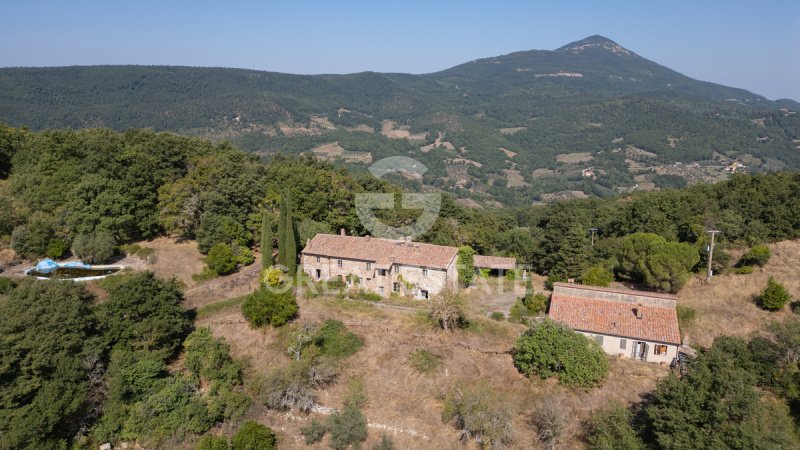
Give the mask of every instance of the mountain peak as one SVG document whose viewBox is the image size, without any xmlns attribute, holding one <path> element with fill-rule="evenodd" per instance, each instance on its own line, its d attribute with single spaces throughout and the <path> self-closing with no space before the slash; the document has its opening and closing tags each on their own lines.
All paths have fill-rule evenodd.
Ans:
<svg viewBox="0 0 800 450">
<path fill-rule="evenodd" d="M 599 49 L 611 52 L 619 56 L 636 56 L 634 53 L 626 49 L 612 40 L 600 35 L 593 35 L 578 41 L 572 42 L 555 50 L 557 51 L 564 52 L 581 53 L 590 49 Z"/>
</svg>

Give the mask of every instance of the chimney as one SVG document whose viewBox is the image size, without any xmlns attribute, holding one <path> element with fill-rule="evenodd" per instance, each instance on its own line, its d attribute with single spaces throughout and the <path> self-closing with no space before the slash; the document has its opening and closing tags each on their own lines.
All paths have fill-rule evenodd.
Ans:
<svg viewBox="0 0 800 450">
<path fill-rule="evenodd" d="M 366 235 L 365 237 L 366 241 L 369 241 L 371 237 L 370 235 Z"/>
<path fill-rule="evenodd" d="M 342 236 L 346 236 L 346 233 L 345 228 L 341 228 L 340 231 L 340 235 Z"/>
<path fill-rule="evenodd" d="M 638 319 L 642 319 L 643 315 L 642 305 L 640 304 L 636 306 L 635 312 L 637 320 Z"/>
</svg>

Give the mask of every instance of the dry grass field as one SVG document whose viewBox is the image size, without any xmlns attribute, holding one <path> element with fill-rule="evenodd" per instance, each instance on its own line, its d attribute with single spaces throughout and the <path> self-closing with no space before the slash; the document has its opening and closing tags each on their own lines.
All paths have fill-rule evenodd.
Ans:
<svg viewBox="0 0 800 450">
<path fill-rule="evenodd" d="M 776 312 L 768 312 L 758 307 L 755 300 L 771 276 L 783 283 L 794 299 L 800 298 L 800 241 L 786 241 L 769 245 L 772 255 L 769 263 L 763 268 L 756 268 L 754 273 L 745 275 L 727 274 L 716 276 L 708 283 L 704 278 L 694 278 L 678 293 L 678 304 L 696 309 L 696 318 L 691 326 L 683 332 L 686 334 L 685 340 L 692 345 L 709 346 L 718 335 L 728 335 L 746 337 L 756 333 L 766 322 L 780 320 L 791 314 L 788 305 L 784 310 Z"/>
<path fill-rule="evenodd" d="M 291 327 L 300 327 L 305 323 L 317 323 L 330 318 L 339 319 L 364 339 L 365 347 L 347 360 L 336 385 L 318 393 L 318 402 L 324 408 L 340 408 L 347 381 L 354 377 L 363 379 L 369 402 L 363 410 L 370 424 L 370 433 L 365 449 L 380 441 L 381 433 L 390 434 L 397 448 L 461 448 L 456 430 L 441 420 L 444 394 L 459 381 L 471 385 L 483 383 L 497 390 L 498 400 L 506 404 L 514 413 L 515 443 L 510 447 L 525 449 L 540 448 L 529 420 L 536 406 L 543 402 L 558 401 L 567 411 L 572 435 L 561 448 L 582 448 L 578 434 L 582 421 L 589 417 L 592 411 L 613 402 L 637 402 L 642 394 L 653 389 L 657 379 L 665 375 L 668 370 L 660 366 L 613 359 L 609 376 L 604 385 L 591 391 L 565 390 L 552 380 L 526 379 L 517 372 L 508 353 L 524 326 L 504 322 L 497 322 L 473 314 L 470 329 L 447 333 L 436 330 L 424 318 L 424 305 L 420 305 L 421 312 L 396 311 L 376 308 L 371 305 L 331 299 L 300 300 L 300 316 Z M 253 330 L 245 323 L 237 305 L 198 320 L 198 326 L 207 326 L 231 344 L 232 355 L 248 362 L 248 379 L 260 379 L 271 370 L 289 363 L 285 350 L 278 345 L 285 330 Z M 324 413 L 273 412 L 257 404 L 248 412 L 248 416 L 272 427 L 279 433 L 281 448 L 307 448 L 298 430 L 315 419 L 324 420 Z M 416 373 L 408 361 L 411 352 L 423 348 L 441 357 L 443 363 L 433 374 Z M 475 290 L 468 295 L 469 303 L 476 302 L 482 291 Z M 326 440 L 309 448 L 327 448 Z M 466 448 L 476 448 L 472 442 Z"/>
</svg>

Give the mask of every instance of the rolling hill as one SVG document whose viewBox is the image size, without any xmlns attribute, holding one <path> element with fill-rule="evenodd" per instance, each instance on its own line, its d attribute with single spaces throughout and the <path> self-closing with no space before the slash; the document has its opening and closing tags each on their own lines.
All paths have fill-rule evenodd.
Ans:
<svg viewBox="0 0 800 450">
<path fill-rule="evenodd" d="M 732 171 L 764 171 L 800 168 L 800 104 L 792 100 L 772 101 L 747 91 L 693 79 L 638 55 L 605 37 L 593 36 L 550 51 L 533 50 L 471 61 L 440 72 L 420 75 L 370 72 L 342 75 L 296 75 L 240 69 L 154 66 L 108 66 L 0 69 L 0 122 L 37 129 L 68 127 L 151 128 L 232 141 L 236 145 L 261 154 L 314 152 L 319 156 L 363 169 L 368 162 L 390 155 L 410 155 L 424 162 L 430 169 L 423 180 L 426 184 L 487 204 L 517 204 L 548 199 L 682 186 L 687 183 L 723 179 Z M 340 148 L 335 155 L 318 149 Z M 414 185 L 418 180 L 397 180 Z"/>
</svg>

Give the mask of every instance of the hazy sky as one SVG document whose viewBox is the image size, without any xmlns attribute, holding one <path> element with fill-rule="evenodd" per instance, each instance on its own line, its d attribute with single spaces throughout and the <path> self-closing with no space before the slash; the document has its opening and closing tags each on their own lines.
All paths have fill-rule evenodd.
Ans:
<svg viewBox="0 0 800 450">
<path fill-rule="evenodd" d="M 0 66 L 47 66 L 113 64 L 146 64 L 236 67 L 298 73 L 342 73 L 368 70 L 421 73 L 441 70 L 469 60 L 529 49 L 552 49 L 596 33 L 607 37 L 640 55 L 695 78 L 744 88 L 772 99 L 787 97 L 800 100 L 800 1 L 610 1 L 460 1 L 410 0 L 393 2 L 332 0 L 326 1 L 160 1 L 140 0 L 132 2 L 0 0 Z"/>
</svg>

